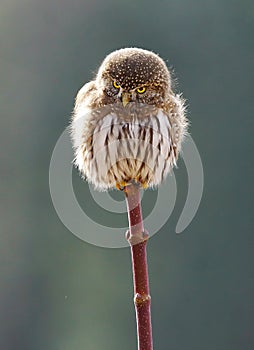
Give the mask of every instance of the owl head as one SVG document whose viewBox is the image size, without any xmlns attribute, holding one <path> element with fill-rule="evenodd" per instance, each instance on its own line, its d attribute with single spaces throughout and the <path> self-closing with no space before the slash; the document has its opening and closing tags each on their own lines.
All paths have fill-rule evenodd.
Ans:
<svg viewBox="0 0 254 350">
<path fill-rule="evenodd" d="M 170 74 L 164 61 L 157 55 L 147 50 L 136 48 L 125 48 L 113 52 L 106 57 L 99 69 L 96 79 L 96 84 L 99 91 L 101 91 L 104 104 L 110 104 L 120 102 L 125 106 L 130 102 L 137 102 L 159 106 L 163 104 L 170 92 L 171 86 L 171 81 Z"/>
</svg>

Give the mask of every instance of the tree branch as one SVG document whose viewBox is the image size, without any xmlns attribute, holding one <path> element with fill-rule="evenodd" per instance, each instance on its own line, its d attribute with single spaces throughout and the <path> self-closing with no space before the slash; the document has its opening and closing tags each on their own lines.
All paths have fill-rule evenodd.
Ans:
<svg viewBox="0 0 254 350">
<path fill-rule="evenodd" d="M 144 231 L 140 198 L 140 187 L 136 184 L 132 184 L 125 187 L 124 191 L 125 193 L 128 213 L 129 225 L 129 232 L 128 230 L 126 236 L 131 248 L 132 266 L 133 272 L 134 294 L 134 301 L 136 313 L 138 344 L 138 350 L 153 350 L 151 318 L 150 306 L 151 304 L 151 298 L 149 290 L 148 268 L 147 264 L 146 247 L 148 238 L 148 234 L 145 230 Z"/>
</svg>

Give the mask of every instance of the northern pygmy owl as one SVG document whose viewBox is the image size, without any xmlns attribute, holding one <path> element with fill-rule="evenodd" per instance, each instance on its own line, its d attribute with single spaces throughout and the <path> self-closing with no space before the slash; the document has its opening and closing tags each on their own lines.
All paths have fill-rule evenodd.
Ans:
<svg viewBox="0 0 254 350">
<path fill-rule="evenodd" d="M 126 48 L 115 51 L 108 55 L 102 63 L 95 78 L 83 86 L 77 95 L 71 123 L 71 132 L 75 156 L 75 164 L 88 181 L 95 185 L 96 189 L 105 190 L 116 187 L 120 188 L 132 182 L 140 183 L 144 187 L 152 187 L 160 184 L 176 163 L 181 146 L 182 141 L 187 129 L 187 121 L 185 115 L 184 101 L 180 95 L 173 92 L 170 72 L 162 59 L 152 52 L 137 48 Z"/>
</svg>

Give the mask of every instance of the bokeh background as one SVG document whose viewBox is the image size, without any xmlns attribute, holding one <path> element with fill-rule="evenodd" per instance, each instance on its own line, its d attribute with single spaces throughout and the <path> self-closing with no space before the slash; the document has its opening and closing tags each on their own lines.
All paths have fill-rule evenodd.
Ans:
<svg viewBox="0 0 254 350">
<path fill-rule="evenodd" d="M 189 227 L 180 235 L 175 235 L 175 227 L 184 204 L 187 191 L 187 178 L 184 162 L 180 161 L 176 172 L 178 191 L 176 206 L 168 222 L 149 242 L 148 250 L 152 303 L 153 327 L 155 349 L 249 350 L 254 348 L 254 297 L 253 178 L 253 122 L 254 2 L 250 0 L 174 0 L 170 1 L 36 0 L 2 0 L 0 7 L 1 134 L 0 143 L 1 164 L 0 325 L 0 348 L 4 350 L 45 350 L 116 349 L 127 350 L 136 348 L 136 336 L 130 258 L 129 249 L 104 249 L 81 241 L 68 231 L 59 220 L 52 204 L 48 184 L 48 168 L 54 145 L 68 123 L 76 93 L 83 83 L 90 80 L 106 54 L 117 48 L 135 46 L 150 49 L 160 54 L 173 69 L 178 80 L 175 88 L 186 96 L 191 124 L 190 131 L 202 158 L 205 176 L 205 186 L 200 209 Z M 87 185 L 74 173 L 76 190 L 80 201 L 86 202 Z M 95 220 L 114 223 L 114 215 L 102 217 L 100 211 Z"/>
</svg>

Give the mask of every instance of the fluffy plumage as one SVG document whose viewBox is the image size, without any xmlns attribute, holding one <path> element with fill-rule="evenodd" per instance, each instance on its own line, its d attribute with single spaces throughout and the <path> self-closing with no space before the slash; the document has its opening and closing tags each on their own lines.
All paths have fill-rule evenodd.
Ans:
<svg viewBox="0 0 254 350">
<path fill-rule="evenodd" d="M 75 164 L 88 181 L 94 184 L 97 189 L 105 190 L 123 185 L 124 186 L 133 181 L 140 183 L 144 188 L 158 185 L 167 175 L 176 163 L 187 127 L 187 123 L 185 115 L 184 101 L 180 95 L 175 95 L 172 90 L 170 73 L 162 59 L 151 51 L 135 48 L 128 48 L 115 51 L 105 58 L 94 80 L 84 85 L 78 93 L 75 104 L 71 125 L 72 138 L 75 155 Z"/>
</svg>

